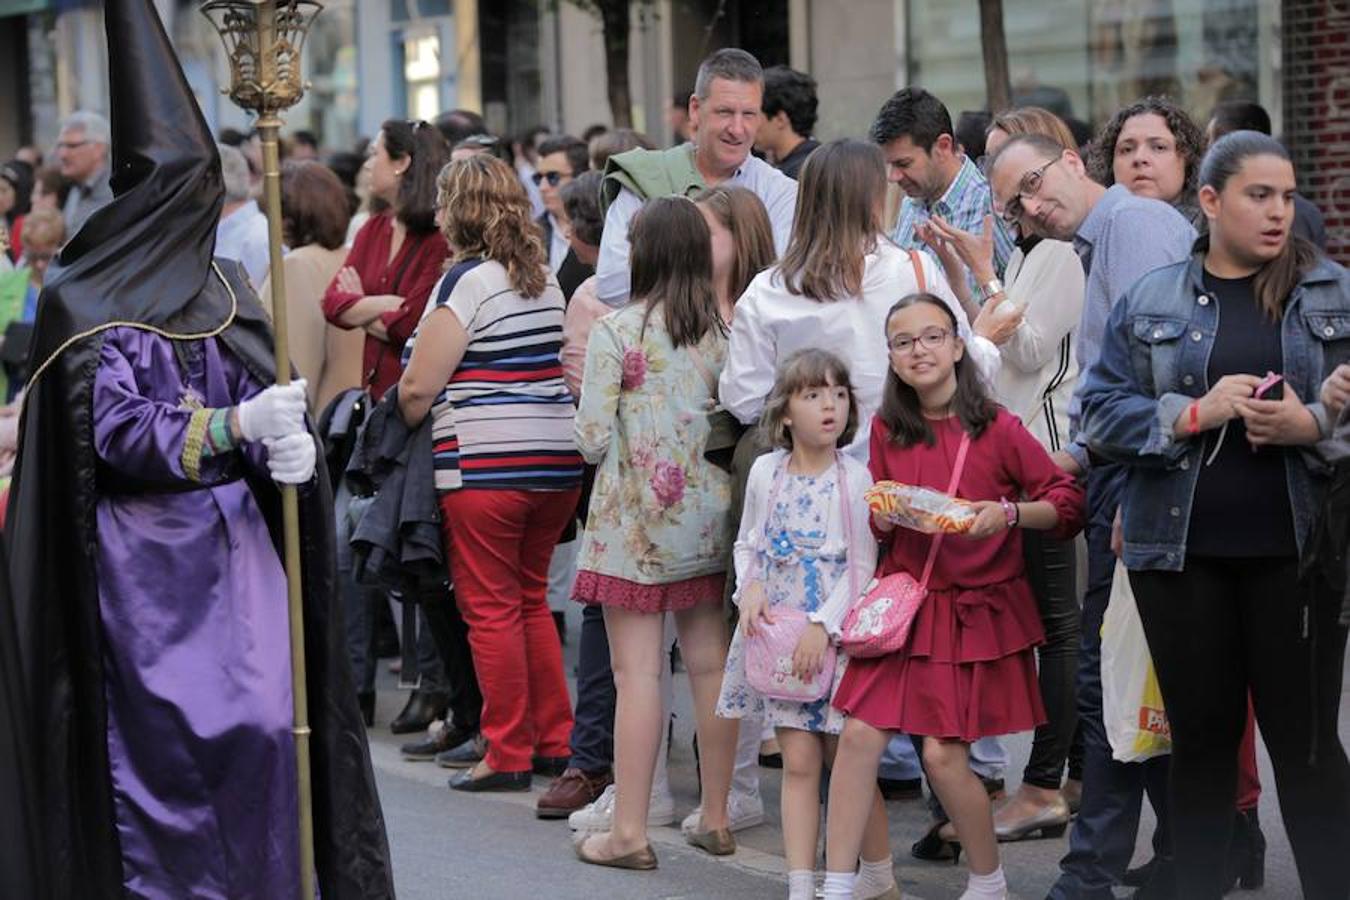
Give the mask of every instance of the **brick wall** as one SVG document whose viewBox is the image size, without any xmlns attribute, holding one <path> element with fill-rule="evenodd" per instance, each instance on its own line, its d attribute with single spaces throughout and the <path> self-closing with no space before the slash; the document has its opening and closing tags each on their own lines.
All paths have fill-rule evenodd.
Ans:
<svg viewBox="0 0 1350 900">
<path fill-rule="evenodd" d="M 1329 255 L 1340 263 L 1350 266 L 1350 0 L 1283 0 L 1283 19 L 1284 139 L 1293 152 L 1301 191 L 1320 207 L 1327 223 Z"/>
</svg>

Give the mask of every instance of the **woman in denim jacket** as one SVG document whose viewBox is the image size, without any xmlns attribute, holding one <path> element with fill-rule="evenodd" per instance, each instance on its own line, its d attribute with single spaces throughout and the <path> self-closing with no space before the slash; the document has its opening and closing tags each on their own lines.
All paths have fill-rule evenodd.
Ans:
<svg viewBox="0 0 1350 900">
<path fill-rule="evenodd" d="M 1282 813 L 1307 898 L 1350 897 L 1350 766 L 1336 734 L 1346 630 L 1338 621 L 1340 598 L 1321 567 L 1309 568 L 1313 528 L 1328 485 L 1328 414 L 1317 394 L 1327 376 L 1350 357 L 1350 274 L 1291 235 L 1295 179 L 1288 153 L 1274 139 L 1252 132 L 1235 132 L 1215 143 L 1202 163 L 1199 200 L 1210 228 L 1190 261 L 1159 269 L 1140 279 L 1115 306 L 1098 363 L 1089 374 L 1083 397 L 1083 431 L 1092 452 L 1130 466 L 1123 508 L 1124 556 L 1169 715 L 1173 735 L 1172 802 L 1179 897 L 1218 898 L 1231 880 L 1224 868 L 1235 796 L 1237 751 L 1250 693 L 1275 769 Z"/>
</svg>

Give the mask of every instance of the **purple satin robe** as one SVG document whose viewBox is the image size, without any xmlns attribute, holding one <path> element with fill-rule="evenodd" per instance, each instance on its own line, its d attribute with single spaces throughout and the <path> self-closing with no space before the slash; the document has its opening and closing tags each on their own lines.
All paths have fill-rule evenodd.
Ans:
<svg viewBox="0 0 1350 900">
<path fill-rule="evenodd" d="M 262 389 L 215 339 L 184 343 L 185 361 L 176 357 L 172 342 L 144 331 L 120 328 L 106 334 L 93 393 L 95 447 L 105 470 L 98 489 L 96 565 L 104 644 L 110 772 L 128 896 L 142 898 L 293 898 L 298 891 L 298 833 L 286 581 L 265 520 L 245 480 L 226 481 L 228 469 L 261 464 L 258 447 L 202 460 L 202 485 L 194 489 L 180 462 L 191 410 L 181 403 L 190 390 L 207 408 L 232 406 Z"/>
</svg>

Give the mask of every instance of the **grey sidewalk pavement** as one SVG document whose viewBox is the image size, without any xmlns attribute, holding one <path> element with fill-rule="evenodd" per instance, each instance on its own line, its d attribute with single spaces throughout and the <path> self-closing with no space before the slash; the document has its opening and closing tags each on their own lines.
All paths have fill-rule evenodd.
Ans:
<svg viewBox="0 0 1350 900">
<path fill-rule="evenodd" d="M 487 900 L 658 900 L 733 898 L 774 900 L 786 896 L 778 806 L 780 777 L 776 770 L 762 770 L 761 787 L 766 809 L 766 824 L 738 833 L 738 853 L 718 860 L 685 845 L 677 826 L 654 828 L 650 835 L 661 866 L 655 873 L 628 873 L 584 865 L 575 859 L 566 822 L 537 820 L 532 805 L 548 781 L 536 777 L 533 793 L 471 795 L 447 790 L 448 769 L 402 760 L 397 748 L 405 739 L 390 734 L 387 726 L 406 698 L 387 674 L 382 676 L 376 727 L 371 732 L 371 748 L 389 833 L 397 889 L 400 900 L 442 900 L 468 898 Z M 921 802 L 888 803 L 896 874 L 907 898 L 915 900 L 955 900 L 965 888 L 966 867 L 919 862 L 909 857 L 909 845 L 926 830 L 926 810 Z M 1288 900 L 1299 896 L 1297 877 L 1279 815 L 1269 760 L 1262 747 L 1259 752 L 1262 781 L 1261 819 L 1269 844 L 1264 889 L 1232 895 L 1253 900 Z M 1013 898 L 1042 898 L 1055 880 L 1068 838 L 1002 844 L 1002 859 Z M 670 781 L 680 817 L 697 805 L 697 788 L 691 745 L 693 722 L 686 680 L 677 673 L 675 738 L 670 757 Z M 1008 739 L 1012 760 L 1007 775 L 1009 789 L 1015 788 L 1030 748 L 1030 734 Z M 579 616 L 569 609 L 570 637 L 565 653 L 570 688 Z M 1341 736 L 1350 740 L 1350 680 L 1342 685 Z M 1153 821 L 1146 804 L 1136 860 L 1146 858 Z"/>
</svg>

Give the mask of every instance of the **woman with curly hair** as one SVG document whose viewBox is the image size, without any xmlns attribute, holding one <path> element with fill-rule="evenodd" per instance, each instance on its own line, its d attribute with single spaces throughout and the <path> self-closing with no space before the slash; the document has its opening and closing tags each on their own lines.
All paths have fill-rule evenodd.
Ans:
<svg viewBox="0 0 1350 900">
<path fill-rule="evenodd" d="M 1172 205 L 1196 227 L 1203 221 L 1196 200 L 1198 170 L 1205 146 L 1204 133 L 1183 109 L 1166 96 L 1148 96 L 1120 110 L 1100 131 L 1089 155 L 1089 169 L 1094 178 L 1108 187 L 1118 183 L 1124 184 L 1133 194 L 1161 200 Z"/>
<path fill-rule="evenodd" d="M 528 197 L 511 167 L 490 155 L 480 154 L 448 164 L 437 178 L 437 214 L 443 236 L 456 251 L 404 353 L 405 369 L 398 385 L 400 411 L 411 426 L 432 415 L 432 451 L 449 567 L 483 697 L 480 732 L 488 744 L 484 759 L 451 780 L 453 790 L 530 790 L 532 770 L 556 774 L 567 761 L 573 719 L 563 669 L 559 637 L 545 599 L 551 552 L 577 505 L 583 465 L 573 439 L 574 408 L 559 362 L 565 302 L 532 218 Z"/>
</svg>

